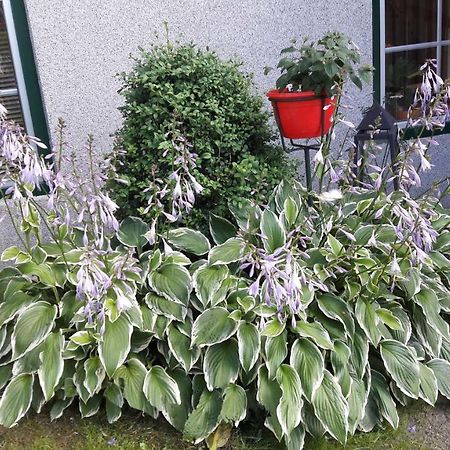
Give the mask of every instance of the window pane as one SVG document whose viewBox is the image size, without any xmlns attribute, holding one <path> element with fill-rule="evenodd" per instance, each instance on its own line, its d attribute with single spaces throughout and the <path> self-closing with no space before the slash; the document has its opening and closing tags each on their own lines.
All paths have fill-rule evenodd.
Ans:
<svg viewBox="0 0 450 450">
<path fill-rule="evenodd" d="M 420 67 L 426 59 L 431 59 L 436 58 L 436 48 L 424 49 L 392 53 L 386 55 L 386 109 L 396 118 L 400 120 L 404 120 L 409 107 L 413 100 L 415 91 L 421 82 Z"/>
<path fill-rule="evenodd" d="M 386 32 L 385 36 L 386 42 L 386 47 L 436 41 L 437 37 L 437 0 L 386 0 L 385 5 L 385 14 Z M 445 4 L 449 0 L 444 0 Z"/>
<path fill-rule="evenodd" d="M 441 56 L 442 54 L 441 63 L 441 76 L 444 80 L 450 78 L 450 46 L 443 46 Z"/>
<path fill-rule="evenodd" d="M 444 0 L 443 3 L 443 27 L 442 25 L 443 33 L 443 39 L 445 40 L 450 39 L 450 1 L 448 0 Z"/>
<path fill-rule="evenodd" d="M 24 122 L 23 117 L 20 100 L 18 94 L 17 83 L 15 75 L 13 61 L 10 48 L 2 2 L 0 2 L 0 102 L 8 109 L 8 118 L 14 120 L 23 126 Z"/>
</svg>

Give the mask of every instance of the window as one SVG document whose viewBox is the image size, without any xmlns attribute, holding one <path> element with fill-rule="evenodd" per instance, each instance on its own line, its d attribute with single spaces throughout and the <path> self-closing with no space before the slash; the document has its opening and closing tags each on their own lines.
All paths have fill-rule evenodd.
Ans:
<svg viewBox="0 0 450 450">
<path fill-rule="evenodd" d="M 48 144 L 48 132 L 34 59 L 28 27 L 25 5 L 22 0 L 0 0 L 0 101 L 8 110 L 8 117 L 18 122 L 25 128 L 27 133 L 41 139 L 44 143 Z"/>
<path fill-rule="evenodd" d="M 374 3 L 374 10 L 378 10 L 379 19 L 374 21 L 375 27 L 378 28 L 379 50 L 375 56 L 379 60 L 374 62 L 379 72 L 378 77 L 379 89 L 378 96 L 386 108 L 394 117 L 400 121 L 405 119 L 409 107 L 413 99 L 415 91 L 421 80 L 419 69 L 426 59 L 436 59 L 439 74 L 444 78 L 448 78 L 450 74 L 450 0 L 380 0 Z"/>
</svg>

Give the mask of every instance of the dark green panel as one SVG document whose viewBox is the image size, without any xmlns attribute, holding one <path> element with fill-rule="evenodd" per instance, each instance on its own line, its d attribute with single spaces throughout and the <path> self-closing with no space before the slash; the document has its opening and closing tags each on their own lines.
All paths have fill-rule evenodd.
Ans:
<svg viewBox="0 0 450 450">
<path fill-rule="evenodd" d="M 18 44 L 25 82 L 35 135 L 39 138 L 49 147 L 49 135 L 39 82 L 36 68 L 34 54 L 28 24 L 26 13 L 26 9 L 23 0 L 12 0 L 11 5 Z"/>
</svg>

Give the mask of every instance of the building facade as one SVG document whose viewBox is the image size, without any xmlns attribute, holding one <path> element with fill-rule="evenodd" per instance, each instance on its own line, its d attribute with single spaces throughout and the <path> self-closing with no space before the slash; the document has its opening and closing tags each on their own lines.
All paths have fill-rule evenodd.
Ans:
<svg viewBox="0 0 450 450">
<path fill-rule="evenodd" d="M 223 58 L 236 56 L 244 62 L 244 68 L 254 73 L 257 87 L 262 93 L 272 87 L 275 75 L 264 76 L 263 67 L 276 64 L 280 49 L 288 46 L 290 38 L 307 36 L 316 39 L 329 30 L 337 30 L 349 35 L 360 48 L 365 62 L 374 64 L 376 69 L 373 84 L 360 93 L 352 91 L 350 116 L 355 123 L 360 119 L 362 108 L 370 105 L 374 98 L 384 103 L 401 123 L 404 118 L 404 110 L 418 81 L 417 70 L 425 58 L 435 58 L 442 76 L 450 76 L 450 0 L 334 0 L 165 0 L 1 0 L 0 54 L 2 69 L 0 73 L 0 100 L 11 110 L 11 115 L 22 121 L 29 132 L 51 143 L 57 119 L 62 116 L 67 122 L 67 142 L 77 151 L 83 151 L 83 142 L 88 134 L 93 134 L 100 149 L 106 153 L 111 147 L 111 136 L 120 125 L 120 81 L 116 74 L 128 70 L 132 64 L 130 54 L 138 54 L 138 47 L 147 47 L 157 39 L 155 33 L 164 34 L 164 21 L 169 24 L 171 38 L 191 41 L 217 51 Z M 434 161 L 436 168 L 430 179 L 436 179 L 447 173 L 446 147 L 435 151 Z M 0 236 L 0 248 L 11 242 L 8 232 Z M 0 226 L 6 230 L 10 229 L 5 222 Z"/>
</svg>

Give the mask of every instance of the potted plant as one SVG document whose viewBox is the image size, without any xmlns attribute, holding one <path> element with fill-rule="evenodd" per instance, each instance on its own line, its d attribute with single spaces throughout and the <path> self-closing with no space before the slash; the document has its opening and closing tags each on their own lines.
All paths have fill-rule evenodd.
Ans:
<svg viewBox="0 0 450 450">
<path fill-rule="evenodd" d="M 292 45 L 281 51 L 281 58 L 277 66 L 282 72 L 276 83 L 276 89 L 269 91 L 267 95 L 273 106 L 278 126 L 282 135 L 287 138 L 293 139 L 318 137 L 329 132 L 332 122 L 332 117 L 344 83 L 348 78 L 361 90 L 363 81 L 368 81 L 373 68 L 368 65 L 360 65 L 360 53 L 358 48 L 349 38 L 338 32 L 328 33 L 316 42 L 305 39 L 299 48 L 295 40 L 291 41 Z M 273 69 L 265 68 L 266 74 Z"/>
</svg>

